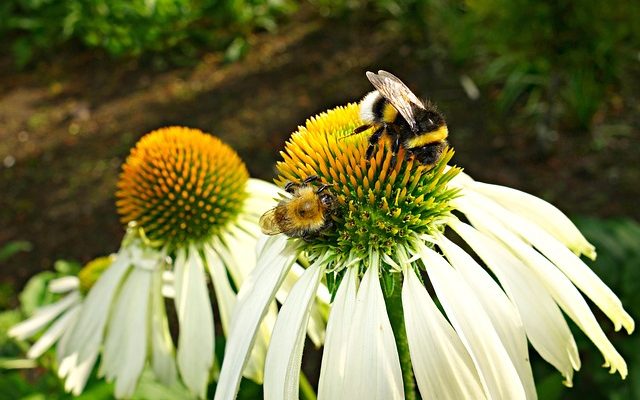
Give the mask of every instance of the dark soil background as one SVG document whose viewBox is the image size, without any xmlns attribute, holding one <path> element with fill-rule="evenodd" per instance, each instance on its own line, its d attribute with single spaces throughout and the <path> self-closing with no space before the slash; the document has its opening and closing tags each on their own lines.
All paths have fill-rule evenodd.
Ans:
<svg viewBox="0 0 640 400">
<path fill-rule="evenodd" d="M 363 73 L 368 70 L 387 69 L 402 78 L 417 94 L 429 96 L 446 115 L 450 128 L 450 141 L 457 151 L 454 161 L 477 179 L 521 189 L 550 201 L 571 215 L 626 216 L 640 222 L 639 113 L 636 84 L 616 96 L 604 114 L 598 116 L 593 131 L 561 131 L 549 149 L 539 146 L 532 128 L 513 128 L 509 116 L 496 117 L 492 93 L 483 92 L 477 101 L 468 99 L 459 82 L 461 72 L 439 57 L 423 57 L 424 49 L 406 45 L 401 35 L 372 28 L 377 22 L 357 13 L 346 20 L 326 20 L 302 11 L 274 34 L 256 34 L 250 38 L 251 48 L 245 58 L 235 63 L 224 63 L 220 53 L 205 54 L 195 66 L 159 70 L 144 61 L 111 60 L 91 53 L 64 52 L 31 70 L 16 74 L 7 60 L 0 61 L 0 244 L 18 239 L 32 242 L 33 250 L 16 255 L 0 267 L 0 282 L 19 291 L 26 279 L 38 271 L 51 268 L 55 259 L 71 259 L 83 262 L 117 250 L 123 233 L 115 208 L 113 195 L 121 164 L 136 141 L 150 130 L 169 125 L 186 125 L 217 135 L 239 152 L 254 177 L 272 180 L 278 153 L 291 132 L 308 117 L 332 107 L 359 100 L 371 87 Z"/>
</svg>

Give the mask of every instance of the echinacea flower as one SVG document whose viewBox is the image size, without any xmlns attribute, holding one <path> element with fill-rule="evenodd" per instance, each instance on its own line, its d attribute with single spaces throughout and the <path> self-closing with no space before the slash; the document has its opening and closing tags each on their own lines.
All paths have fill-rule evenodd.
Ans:
<svg viewBox="0 0 640 400">
<path fill-rule="evenodd" d="M 39 357 L 57 343 L 57 361 L 62 366 L 59 373 L 61 378 L 65 378 L 65 390 L 79 396 L 84 388 L 95 363 L 95 356 L 87 358 L 83 364 L 77 364 L 73 358 L 64 357 L 65 351 L 72 329 L 76 322 L 86 293 L 93 285 L 97 278 L 112 261 L 112 257 L 107 256 L 98 258 L 86 264 L 77 276 L 70 275 L 54 279 L 49 282 L 47 288 L 50 293 L 62 295 L 61 298 L 36 310 L 32 317 L 10 328 L 8 335 L 22 341 L 33 337 L 44 328 L 48 327 L 39 337 L 37 341 L 30 347 L 27 353 L 28 358 L 35 359 Z"/>
<path fill-rule="evenodd" d="M 580 254 L 595 258 L 594 249 L 561 211 L 540 199 L 509 188 L 476 182 L 456 168 L 447 166 L 454 152 L 449 148 L 431 170 L 400 151 L 394 168 L 388 146 L 380 145 L 369 162 L 365 158 L 368 134 L 351 135 L 361 123 L 355 103 L 317 115 L 291 136 L 282 155 L 277 183 L 298 182 L 316 174 L 338 200 L 331 227 L 308 241 L 277 236 L 267 239 L 260 251 L 257 266 L 240 290 L 219 379 L 215 400 L 233 399 L 237 393 L 240 375 L 262 316 L 291 265 L 302 255 L 310 264 L 291 290 L 278 315 L 265 361 L 265 399 L 296 399 L 308 314 L 319 284 L 326 281 L 334 297 L 330 308 L 318 390 L 318 399 L 392 399 L 415 398 L 414 377 L 422 398 L 473 399 L 533 399 L 537 397 L 528 354 L 528 341 L 543 358 L 559 370 L 570 387 L 574 370 L 581 366 L 576 344 L 563 315 L 563 311 L 592 340 L 604 357 L 605 365 L 625 378 L 628 366 L 606 337 L 584 299 L 584 294 L 612 320 L 616 331 L 623 327 L 631 334 L 635 324 L 614 293 L 579 259 Z M 454 231 L 467 243 L 485 265 L 445 236 Z"/>
<path fill-rule="evenodd" d="M 129 228 L 115 259 L 88 294 L 65 351 L 66 356 L 76 356 L 76 362 L 81 363 L 101 354 L 99 373 L 115 383 L 115 397 L 131 397 L 144 367 L 149 364 L 160 381 L 170 386 L 179 376 L 187 388 L 200 398 L 204 397 L 214 361 L 214 320 L 207 282 L 209 276 L 213 286 L 223 329 L 227 330 L 229 314 L 235 303 L 235 292 L 255 263 L 253 250 L 259 229 L 257 222 L 277 192 L 274 185 L 250 178 L 244 164 L 236 153 L 219 139 L 195 129 L 172 127 L 157 130 L 145 135 L 131 152 L 123 167 L 116 194 L 118 211 Z M 177 344 L 172 339 L 163 294 L 173 298 L 179 326 Z M 266 345 L 257 348 L 253 361 L 244 372 L 248 376 L 260 381 Z M 172 274 L 172 286 L 163 288 L 163 275 Z M 261 339 L 265 344 L 269 333 L 266 329 Z"/>
</svg>

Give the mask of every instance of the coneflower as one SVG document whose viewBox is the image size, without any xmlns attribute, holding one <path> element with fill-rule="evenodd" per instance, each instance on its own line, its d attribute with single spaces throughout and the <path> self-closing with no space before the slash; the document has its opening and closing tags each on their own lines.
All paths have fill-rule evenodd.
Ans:
<svg viewBox="0 0 640 400">
<path fill-rule="evenodd" d="M 318 286 L 325 281 L 334 297 L 330 310 L 318 390 L 319 399 L 415 399 L 414 376 L 422 398 L 467 398 L 536 399 L 527 342 L 564 376 L 566 386 L 571 386 L 573 372 L 581 366 L 575 342 L 562 311 L 596 344 L 611 371 L 627 376 L 627 364 L 609 342 L 584 299 L 580 290 L 613 321 L 615 328 L 632 332 L 635 324 L 613 292 L 579 259 L 580 254 L 595 258 L 594 249 L 562 213 L 544 201 L 509 188 L 475 182 L 456 167 L 447 166 L 454 152 L 449 148 L 430 170 L 401 151 L 393 168 L 388 146 L 381 146 L 367 162 L 368 134 L 350 135 L 361 124 L 356 103 L 315 116 L 289 138 L 278 166 L 280 186 L 316 175 L 338 201 L 332 227 L 313 238 L 292 239 L 280 234 L 269 239 L 259 253 L 257 266 L 242 287 L 232 321 L 215 399 L 234 399 L 246 360 L 261 320 L 290 267 L 301 257 L 309 261 L 305 272 L 292 289 L 280 311 L 266 356 L 264 390 L 266 399 L 297 399 L 305 330 Z M 463 239 L 484 264 L 446 237 L 452 231 Z"/>
<path fill-rule="evenodd" d="M 75 356 L 78 364 L 101 354 L 99 373 L 115 383 L 115 397 L 130 397 L 145 366 L 149 363 L 159 381 L 170 384 L 179 376 L 185 385 L 198 397 L 205 397 L 214 358 L 214 320 L 207 282 L 209 276 L 215 293 L 223 330 L 227 331 L 229 315 L 234 306 L 236 291 L 255 264 L 254 250 L 259 229 L 257 222 L 262 212 L 269 208 L 278 191 L 274 185 L 250 178 L 245 166 L 235 151 L 218 139 L 199 130 L 180 127 L 170 127 L 153 131 L 142 138 L 131 152 L 123 167 L 116 194 L 118 212 L 129 229 L 113 262 L 87 295 L 68 343 L 64 350 L 66 357 Z M 177 346 L 172 340 L 163 295 L 162 275 L 172 273 L 172 285 L 164 290 L 164 294 L 173 298 L 179 326 Z M 244 371 L 246 376 L 261 382 L 266 342 L 270 332 L 264 329 L 251 362 Z"/>
</svg>

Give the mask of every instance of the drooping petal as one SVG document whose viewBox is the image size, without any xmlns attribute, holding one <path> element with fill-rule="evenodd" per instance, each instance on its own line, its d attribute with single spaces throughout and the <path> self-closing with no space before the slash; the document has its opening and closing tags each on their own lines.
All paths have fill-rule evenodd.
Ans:
<svg viewBox="0 0 640 400">
<path fill-rule="evenodd" d="M 379 266 L 379 258 L 374 254 L 371 258 L 371 262 L 366 271 L 358 291 L 348 347 L 349 351 L 345 362 L 344 399 L 353 399 L 391 400 L 404 398 L 404 388 L 398 354 L 392 329 L 386 310 L 384 299 L 378 276 Z"/>
<path fill-rule="evenodd" d="M 242 240 L 238 237 L 231 235 L 225 235 L 224 242 L 217 238 L 212 241 L 211 246 L 222 263 L 226 268 L 230 275 L 236 287 L 241 287 L 247 276 L 255 266 L 256 259 L 254 251 L 256 244 L 256 239 L 247 237 L 245 233 Z"/>
<path fill-rule="evenodd" d="M 231 313 L 236 301 L 236 294 L 231 286 L 222 260 L 215 250 L 210 246 L 205 246 L 204 251 L 207 268 L 209 272 L 214 289 L 217 304 L 220 316 L 221 323 L 225 336 L 227 336 Z"/>
<path fill-rule="evenodd" d="M 57 341 L 72 324 L 75 320 L 79 312 L 79 306 L 74 306 L 68 310 L 57 320 L 50 327 L 31 347 L 27 353 L 27 357 L 33 359 L 40 357 L 45 352 Z"/>
<path fill-rule="evenodd" d="M 205 246 L 205 257 L 213 285 L 223 330 L 226 336 L 228 336 L 230 319 L 234 308 L 236 304 L 236 294 L 231 286 L 225 267 L 229 267 L 221 257 L 219 252 L 224 252 L 227 250 L 218 250 L 222 244 L 217 242 L 215 246 Z M 248 362 L 243 372 L 244 376 L 258 383 L 262 383 L 264 372 L 264 360 L 271 332 L 270 329 L 265 338 L 264 329 L 260 329 L 260 334 L 257 335 L 255 344 Z M 272 311 L 274 322 L 277 310 Z M 225 260 L 230 261 L 227 256 Z"/>
<path fill-rule="evenodd" d="M 527 265 L 537 274 L 555 300 L 572 320 L 582 329 L 598 348 L 604 356 L 606 366 L 610 366 L 611 372 L 619 371 L 623 379 L 627 374 L 627 367 L 626 363 L 607 338 L 587 304 L 579 292 L 564 274 L 560 271 L 547 259 L 513 233 L 507 230 L 500 222 L 493 219 L 488 215 L 479 215 L 473 222 L 478 225 L 480 230 L 490 230 L 498 239 L 502 241 Z"/>
<path fill-rule="evenodd" d="M 453 267 L 459 272 L 471 289 L 489 318 L 517 371 L 526 394 L 526 399 L 536 399 L 537 395 L 529 358 L 526 334 L 522 321 L 516 307 L 489 274 L 468 254 L 448 239 L 443 236 L 437 239 L 437 243 Z"/>
<path fill-rule="evenodd" d="M 169 329 L 164 301 L 162 293 L 163 279 L 163 271 L 158 270 L 153 272 L 153 278 L 151 296 L 151 345 L 152 349 L 151 362 L 154 373 L 158 380 L 167 386 L 171 386 L 176 380 L 175 350 Z"/>
<path fill-rule="evenodd" d="M 83 365 L 85 361 L 98 352 L 103 339 L 105 325 L 109 314 L 114 297 L 125 275 L 131 267 L 127 249 L 120 251 L 112 265 L 103 273 L 86 296 L 83 302 L 83 307 L 65 348 L 66 352 L 60 356 L 63 358 L 74 353 L 78 353 L 77 363 Z"/>
<path fill-rule="evenodd" d="M 332 305 L 328 320 L 318 388 L 318 399 L 323 400 L 339 399 L 343 393 L 345 366 L 351 323 L 355 311 L 357 284 L 357 268 L 348 268 L 339 287 Z"/>
<path fill-rule="evenodd" d="M 265 363 L 265 370 L 264 391 L 265 399 L 282 400 L 293 400 L 298 398 L 299 386 L 299 377 L 305 334 L 316 291 L 324 271 L 323 260 L 319 260 L 310 266 L 296 283 L 282 307 L 275 325 Z"/>
<path fill-rule="evenodd" d="M 533 346 L 544 359 L 558 369 L 565 378 L 565 385 L 572 385 L 573 369 L 580 369 L 580 361 L 575 341 L 567 324 L 558 306 L 535 274 L 509 251 L 496 241 L 468 225 L 453 219 L 449 224 L 471 247 L 495 275 L 509 297 L 517 307 L 528 337 Z"/>
<path fill-rule="evenodd" d="M 615 330 L 619 330 L 624 326 L 628 333 L 633 332 L 635 325 L 634 321 L 624 309 L 620 300 L 584 262 L 561 243 L 535 224 L 493 203 L 471 195 L 470 200 L 488 212 L 510 229 L 536 248 L 553 263 L 609 317 L 614 324 Z"/>
<path fill-rule="evenodd" d="M 288 272 L 296 257 L 296 253 L 287 249 L 287 238 L 283 235 L 277 235 L 264 240 L 258 256 L 258 263 L 243 285 L 237 297 L 237 301 L 231 320 L 228 339 L 226 345 L 224 358 L 215 395 L 215 400 L 234 399 L 239 387 L 241 375 L 248 359 L 259 327 L 262 320 L 275 296 L 280 284 Z"/>
<path fill-rule="evenodd" d="M 45 306 L 38 309 L 32 317 L 10 328 L 8 332 L 9 336 L 22 340 L 23 340 L 32 336 L 56 318 L 62 313 L 80 301 L 80 293 L 76 291 L 66 295 L 65 297 L 51 304 Z"/>
<path fill-rule="evenodd" d="M 52 279 L 48 284 L 48 290 L 53 293 L 63 293 L 71 291 L 79 288 L 79 281 L 78 277 L 74 276 L 66 276 L 60 278 Z"/>
<path fill-rule="evenodd" d="M 180 330 L 177 352 L 177 366 L 183 381 L 189 389 L 201 398 L 205 398 L 210 369 L 213 365 L 214 349 L 213 314 L 206 283 L 203 262 L 196 247 L 191 245 L 188 250 L 179 251 L 176 258 L 175 275 L 176 296 L 175 301 Z"/>
<path fill-rule="evenodd" d="M 79 363 L 77 361 L 78 354 L 76 352 L 62 360 L 59 369 L 59 377 L 66 380 L 64 385 L 65 391 L 70 392 L 77 396 L 81 394 L 84 388 L 96 361 L 98 353 L 96 352 L 88 355 L 88 356 L 83 362 Z"/>
<path fill-rule="evenodd" d="M 104 347 L 100 369 L 105 375 L 108 381 L 115 380 L 114 395 L 119 398 L 131 396 L 136 388 L 137 382 L 145 364 L 146 356 L 148 328 L 148 313 L 152 272 L 138 268 L 134 268 L 124 281 L 115 301 L 105 336 Z"/>
<path fill-rule="evenodd" d="M 322 303 L 316 302 L 311 310 L 310 318 L 310 322 L 307 328 L 308 335 L 316 347 L 320 347 L 324 341 L 325 329 L 324 319 L 321 314 L 319 309 Z M 294 263 L 286 277 L 282 283 L 279 290 L 276 294 L 276 298 L 280 303 L 284 303 L 292 288 L 306 270 L 301 265 Z M 328 294 L 326 287 L 321 283 L 318 288 L 317 300 L 321 298 L 321 296 Z"/>
<path fill-rule="evenodd" d="M 56 360 L 60 365 L 62 361 L 66 356 L 67 352 L 67 348 L 70 339 L 73 333 L 81 311 L 82 303 L 78 303 L 68 310 L 67 313 L 71 312 L 75 315 L 73 319 L 70 320 L 67 327 L 64 331 L 61 337 L 60 337 L 56 346 Z"/>
<path fill-rule="evenodd" d="M 408 342 L 414 372 L 422 398 L 447 399 L 453 400 L 464 399 L 484 399 L 485 395 L 478 375 L 472 360 L 457 334 L 437 308 L 431 297 L 419 280 L 411 267 L 405 272 L 402 293 L 402 301 Z"/>
<path fill-rule="evenodd" d="M 457 332 L 475 364 L 486 394 L 489 398 L 512 399 L 526 399 L 525 392 L 516 370 L 490 319 L 480 305 L 478 300 L 461 276 L 437 253 L 424 245 L 420 250 L 420 254 L 436 293 L 449 319 Z"/>
<path fill-rule="evenodd" d="M 520 215 L 544 229 L 558 240 L 578 254 L 584 254 L 593 260 L 596 256 L 595 248 L 582 234 L 566 215 L 554 206 L 547 202 L 539 198 L 524 192 L 515 189 L 497 185 L 475 182 L 472 186 L 472 190 L 488 197 L 502 206 L 516 214 Z"/>
</svg>

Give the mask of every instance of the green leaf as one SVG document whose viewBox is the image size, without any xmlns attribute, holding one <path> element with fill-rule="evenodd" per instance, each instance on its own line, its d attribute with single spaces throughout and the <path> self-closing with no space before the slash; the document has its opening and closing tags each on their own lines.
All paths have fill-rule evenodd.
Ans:
<svg viewBox="0 0 640 400">
<path fill-rule="evenodd" d="M 187 399 L 196 399 L 184 386 L 177 382 L 170 386 L 165 385 L 158 381 L 151 370 L 147 368 L 144 370 L 139 382 L 138 386 L 132 398 L 134 400 L 164 400 Z"/>
<path fill-rule="evenodd" d="M 55 277 L 55 273 L 48 271 L 44 271 L 33 276 L 27 283 L 25 287 L 19 296 L 23 312 L 27 315 L 32 315 L 38 307 L 39 307 L 52 301 L 53 296 L 47 289 L 48 282 Z"/>
<path fill-rule="evenodd" d="M 27 252 L 32 250 L 32 243 L 25 241 L 13 241 L 3 245 L 0 249 L 0 262 L 5 261 L 15 254 L 19 252 Z"/>
</svg>

